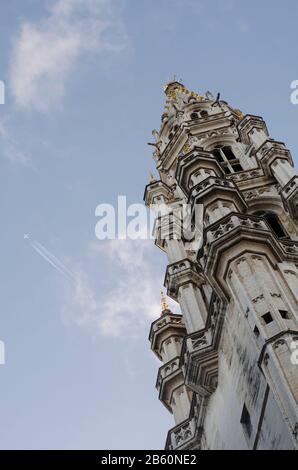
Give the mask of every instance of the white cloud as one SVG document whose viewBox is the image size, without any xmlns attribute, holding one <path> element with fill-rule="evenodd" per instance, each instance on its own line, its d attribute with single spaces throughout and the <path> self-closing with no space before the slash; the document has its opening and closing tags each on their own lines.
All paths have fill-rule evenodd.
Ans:
<svg viewBox="0 0 298 470">
<path fill-rule="evenodd" d="M 105 266 L 108 260 L 112 268 L 109 277 L 109 287 L 98 292 L 92 285 L 86 273 L 81 270 L 77 270 L 76 274 L 78 281 L 75 286 L 67 286 L 65 302 L 63 310 L 64 318 L 81 326 L 96 328 L 101 334 L 109 336 L 128 338 L 144 335 L 144 329 L 148 330 L 149 324 L 160 314 L 160 291 L 163 284 L 163 278 L 162 267 L 159 271 L 151 261 L 152 251 L 156 249 L 151 240 L 130 240 L 114 240 L 98 243 L 91 246 L 91 255 L 98 257 L 98 262 Z M 104 267 L 100 270 L 102 276 L 109 276 Z"/>
<path fill-rule="evenodd" d="M 53 4 L 46 17 L 35 23 L 26 21 L 21 24 L 20 32 L 14 43 L 10 71 L 11 88 L 16 104 L 25 108 L 32 108 L 41 111 L 46 111 L 51 107 L 58 104 L 64 94 L 67 81 L 74 69 L 78 59 L 84 51 L 91 52 L 120 51 L 127 45 L 127 39 L 122 30 L 122 26 L 113 7 L 113 0 L 58 0 Z"/>
</svg>

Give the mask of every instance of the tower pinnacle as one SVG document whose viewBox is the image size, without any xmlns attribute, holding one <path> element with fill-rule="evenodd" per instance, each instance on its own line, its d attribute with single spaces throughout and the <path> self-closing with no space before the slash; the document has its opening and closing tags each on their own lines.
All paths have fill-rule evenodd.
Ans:
<svg viewBox="0 0 298 470">
<path fill-rule="evenodd" d="M 169 306 L 166 300 L 166 297 L 163 291 L 161 291 L 161 300 L 162 312 L 161 312 L 162 314 L 170 310 L 169 307 Z"/>
<path fill-rule="evenodd" d="M 173 89 L 180 87 L 184 88 L 184 86 L 182 83 L 181 79 L 179 80 L 177 80 L 176 75 L 174 75 L 172 80 L 171 80 L 164 85 L 164 91 L 166 95 L 167 95 L 170 90 Z"/>
</svg>

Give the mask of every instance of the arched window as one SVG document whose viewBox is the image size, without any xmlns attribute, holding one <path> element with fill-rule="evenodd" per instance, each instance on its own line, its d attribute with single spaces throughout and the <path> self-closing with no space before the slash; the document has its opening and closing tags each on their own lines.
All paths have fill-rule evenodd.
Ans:
<svg viewBox="0 0 298 470">
<path fill-rule="evenodd" d="M 254 214 L 256 215 L 263 218 L 267 223 L 275 235 L 279 238 L 288 238 L 288 236 L 284 230 L 284 229 L 282 225 L 279 220 L 278 216 L 274 212 L 268 211 L 258 211 L 258 212 Z"/>
<path fill-rule="evenodd" d="M 199 114 L 196 112 L 192 112 L 194 113 L 191 113 L 190 117 L 192 120 L 196 120 L 199 119 Z"/>
<path fill-rule="evenodd" d="M 223 163 L 224 161 L 224 157 L 223 159 L 222 152 L 221 153 L 220 148 L 214 148 L 212 152 L 213 154 L 220 163 Z"/>
<path fill-rule="evenodd" d="M 208 116 L 208 111 L 206 110 L 196 110 L 191 113 L 190 117 L 192 120 L 196 120 L 200 118 L 200 117 L 203 118 L 207 118 Z"/>
<path fill-rule="evenodd" d="M 222 151 L 223 151 L 227 159 L 231 161 L 236 159 L 236 157 L 233 152 L 231 148 L 232 147 L 227 146 L 223 146 L 225 147 L 222 147 Z"/>
<path fill-rule="evenodd" d="M 219 163 L 220 163 L 226 174 L 229 174 L 237 172 L 243 171 L 242 165 L 240 164 L 231 147 L 229 146 L 223 146 L 217 145 L 212 151 L 213 154 Z"/>
</svg>

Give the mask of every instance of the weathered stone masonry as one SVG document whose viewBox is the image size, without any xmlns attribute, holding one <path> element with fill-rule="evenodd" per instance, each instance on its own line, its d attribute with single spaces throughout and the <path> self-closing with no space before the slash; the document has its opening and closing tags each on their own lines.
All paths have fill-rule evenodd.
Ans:
<svg viewBox="0 0 298 470">
<path fill-rule="evenodd" d="M 245 115 L 209 92 L 202 96 L 187 90 L 181 83 L 174 81 L 165 86 L 166 104 L 160 131 L 153 130 L 155 148 L 154 157 L 160 180 L 152 178 L 145 190 L 145 201 L 148 206 L 164 203 L 174 212 L 184 204 L 190 204 L 192 215 L 201 204 L 204 208 L 203 233 L 200 242 L 195 244 L 179 235 L 175 216 L 158 215 L 155 227 L 156 245 L 166 253 L 169 262 L 164 280 L 168 296 L 179 303 L 182 315 L 173 314 L 165 304 L 160 317 L 152 324 L 149 337 L 152 349 L 164 365 L 159 368 L 156 386 L 160 400 L 174 416 L 175 426 L 168 433 L 165 449 L 298 449 L 298 366 L 291 355 L 298 339 L 298 177 L 295 173 L 290 152 L 283 143 L 270 138 L 265 122 L 260 116 Z M 196 227 L 198 234 L 203 227 Z M 167 229 L 170 236 L 163 236 Z"/>
</svg>

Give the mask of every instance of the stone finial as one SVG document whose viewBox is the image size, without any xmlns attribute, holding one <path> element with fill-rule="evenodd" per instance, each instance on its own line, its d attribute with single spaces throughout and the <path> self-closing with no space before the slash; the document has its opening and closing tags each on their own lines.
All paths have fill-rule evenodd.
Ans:
<svg viewBox="0 0 298 470">
<path fill-rule="evenodd" d="M 149 174 L 149 179 L 150 183 L 153 183 L 157 181 L 155 177 L 151 171 Z"/>
<path fill-rule="evenodd" d="M 169 306 L 166 300 L 166 297 L 163 291 L 161 291 L 161 301 L 162 313 L 163 313 L 169 310 Z"/>
</svg>

